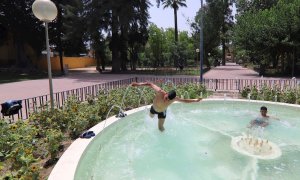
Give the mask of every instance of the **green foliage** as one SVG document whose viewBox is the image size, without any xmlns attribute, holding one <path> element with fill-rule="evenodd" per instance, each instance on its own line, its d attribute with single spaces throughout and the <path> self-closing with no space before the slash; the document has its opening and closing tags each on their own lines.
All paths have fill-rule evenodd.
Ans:
<svg viewBox="0 0 300 180">
<path fill-rule="evenodd" d="M 262 3 L 262 7 L 256 7 L 255 2 L 253 6 L 254 10 L 248 10 L 243 12 L 237 16 L 237 22 L 233 31 L 233 41 L 236 53 L 244 61 L 251 61 L 260 65 L 262 74 L 265 68 L 271 65 L 275 68 L 281 63 L 281 72 L 293 73 L 292 69 L 293 61 L 297 62 L 297 57 L 299 57 L 300 39 L 299 33 L 300 27 L 300 16 L 299 12 L 300 2 L 299 0 L 280 0 L 275 3 L 274 1 L 266 3 L 266 7 Z"/>
<path fill-rule="evenodd" d="M 249 86 L 246 87 L 245 86 L 241 93 L 241 96 L 245 98 L 247 98 L 249 93 L 251 92 L 251 90 Z"/>
<path fill-rule="evenodd" d="M 278 0 L 269 0 L 265 1 L 257 0 L 237 0 L 236 3 L 237 11 L 240 15 L 241 14 L 248 11 L 256 12 L 260 10 L 268 9 L 270 8 L 278 2 Z"/>
<path fill-rule="evenodd" d="M 190 65 L 191 66 L 195 66 L 195 49 L 193 44 L 194 42 L 192 38 L 185 31 L 179 32 L 179 42 L 175 43 L 174 40 L 174 29 L 170 28 L 166 29 L 166 30 L 158 28 L 155 24 L 151 24 L 149 28 L 149 39 L 145 49 L 144 53 L 140 54 L 141 62 L 141 66 L 162 67 L 177 67 L 180 65 L 186 66 Z"/>
<path fill-rule="evenodd" d="M 0 7 L 0 24 L 6 31 L 6 35 L 11 34 L 13 38 L 13 42 L 15 46 L 16 50 L 15 55 L 15 65 L 19 67 L 25 67 L 32 63 L 26 55 L 24 48 L 26 43 L 30 45 L 38 55 L 44 46 L 44 29 L 41 22 L 36 18 L 33 15 L 31 7 L 34 1 L 32 0 L 13 1 L 9 0 L 1 0 Z"/>
<path fill-rule="evenodd" d="M 207 93 L 208 93 L 206 89 L 203 85 L 192 83 L 188 83 L 190 84 L 182 84 L 177 86 L 177 90 L 176 91 L 178 96 L 181 97 L 194 99 L 196 98 L 200 98 L 202 93 L 203 98 L 204 97 L 207 97 Z"/>
<path fill-rule="evenodd" d="M 64 49 L 64 52 L 66 56 L 79 56 L 80 53 L 86 53 L 86 48 L 84 43 L 86 30 L 87 30 L 85 25 L 85 16 L 83 16 L 84 12 L 84 6 L 85 8 L 83 1 L 79 0 L 68 0 L 60 3 L 60 8 L 61 6 L 63 14 L 62 16 L 63 26 L 62 28 L 63 32 L 63 36 L 64 34 L 62 41 Z"/>
<path fill-rule="evenodd" d="M 249 94 L 251 99 L 253 100 L 257 100 L 272 101 L 288 103 L 295 104 L 300 104 L 300 92 L 299 88 L 292 89 L 287 87 L 282 90 L 276 85 L 275 85 L 272 87 L 266 86 L 268 85 L 263 85 L 263 86 L 259 88 L 256 86 L 254 86 L 250 89 L 249 87 L 246 87 L 242 90 L 241 95 L 241 96 L 245 98 L 249 98 L 248 95 Z"/>
<path fill-rule="evenodd" d="M 219 57 L 218 52 L 221 42 L 229 41 L 230 29 L 233 23 L 233 19 L 230 8 L 232 4 L 232 0 L 219 1 L 211 0 L 207 0 L 207 2 L 203 9 L 198 11 L 194 21 L 191 25 L 193 31 L 194 47 L 199 47 L 200 35 L 200 23 L 201 15 L 203 15 L 203 27 L 204 25 L 203 31 L 204 37 L 203 41 L 204 47 L 204 63 L 208 67 L 212 66 L 208 60 L 208 52 L 216 59 L 220 58 Z M 229 48 L 227 44 L 226 48 L 224 43 L 221 44 L 223 45 L 222 49 Z M 225 51 L 221 53 L 225 58 Z"/>
<path fill-rule="evenodd" d="M 6 168 L 10 170 L 12 178 L 24 178 L 37 179 L 39 166 L 34 164 L 38 159 L 38 157 L 35 157 L 33 153 L 36 148 L 36 144 L 35 143 L 37 140 L 36 136 L 37 132 L 37 128 L 28 124 L 28 122 L 18 121 L 17 123 L 10 125 L 8 129 L 7 128 L 8 125 L 2 124 L 6 129 L 6 145 L 5 160 Z"/>
<path fill-rule="evenodd" d="M 56 158 L 59 152 L 59 148 L 63 139 L 63 135 L 62 132 L 56 129 L 48 129 L 46 132 L 47 148 L 50 155 L 50 158 L 51 160 Z"/>
</svg>

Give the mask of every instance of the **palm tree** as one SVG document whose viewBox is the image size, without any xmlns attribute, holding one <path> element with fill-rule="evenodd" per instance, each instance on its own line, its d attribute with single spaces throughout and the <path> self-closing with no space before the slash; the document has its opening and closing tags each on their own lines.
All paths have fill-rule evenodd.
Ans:
<svg viewBox="0 0 300 180">
<path fill-rule="evenodd" d="M 175 30 L 175 42 L 178 42 L 178 35 L 177 18 L 177 11 L 179 8 L 180 7 L 187 7 L 186 4 L 186 0 L 166 0 L 162 1 L 162 2 L 164 10 L 165 8 L 169 8 L 169 7 L 173 8 L 174 12 L 174 16 Z"/>
</svg>

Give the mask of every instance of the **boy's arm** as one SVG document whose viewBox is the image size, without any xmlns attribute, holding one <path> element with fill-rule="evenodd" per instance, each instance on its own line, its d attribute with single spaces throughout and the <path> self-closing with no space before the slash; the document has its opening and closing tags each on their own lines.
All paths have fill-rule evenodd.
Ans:
<svg viewBox="0 0 300 180">
<path fill-rule="evenodd" d="M 270 119 L 276 120 L 280 121 L 281 120 L 277 117 L 273 116 L 269 116 Z"/>
<path fill-rule="evenodd" d="M 131 83 L 131 86 L 148 86 L 155 90 L 156 92 L 160 92 L 162 89 L 156 85 L 150 82 L 144 82 L 140 83 L 135 82 Z"/>
<path fill-rule="evenodd" d="M 177 97 L 176 96 L 175 101 L 177 101 L 187 103 L 198 102 L 202 100 L 202 98 L 194 99 L 184 99 Z"/>
</svg>

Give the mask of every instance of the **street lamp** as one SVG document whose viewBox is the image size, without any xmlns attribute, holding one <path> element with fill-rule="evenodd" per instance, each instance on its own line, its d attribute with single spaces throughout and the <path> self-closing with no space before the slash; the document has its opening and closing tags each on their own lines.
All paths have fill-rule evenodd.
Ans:
<svg viewBox="0 0 300 180">
<path fill-rule="evenodd" d="M 204 50 L 203 45 L 203 32 L 204 28 L 203 23 L 203 0 L 201 0 L 201 9 L 200 14 L 201 12 L 200 17 L 200 53 L 201 51 L 200 56 L 200 83 L 204 82 L 203 81 L 203 56 L 204 52 L 203 48 Z"/>
<path fill-rule="evenodd" d="M 198 63 L 199 57 L 199 53 L 200 51 L 197 47 L 196 52 L 196 59 Z"/>
<path fill-rule="evenodd" d="M 41 21 L 45 22 L 45 31 L 46 39 L 47 57 L 48 75 L 49 81 L 50 97 L 51 109 L 55 108 L 54 107 L 53 93 L 52 76 L 51 70 L 50 55 L 49 41 L 48 32 L 48 23 L 53 21 L 56 18 L 57 14 L 57 9 L 55 5 L 52 1 L 48 0 L 35 0 L 33 4 L 32 5 L 32 10 L 34 15 Z"/>
</svg>

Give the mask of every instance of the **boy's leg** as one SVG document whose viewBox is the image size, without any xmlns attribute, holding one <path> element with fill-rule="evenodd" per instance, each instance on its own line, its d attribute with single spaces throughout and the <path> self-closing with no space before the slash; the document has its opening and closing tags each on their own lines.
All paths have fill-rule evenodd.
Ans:
<svg viewBox="0 0 300 180">
<path fill-rule="evenodd" d="M 152 119 L 154 117 L 154 113 L 153 115 L 150 111 L 149 114 L 149 115 Z"/>
<path fill-rule="evenodd" d="M 149 112 L 149 116 L 152 118 L 153 118 L 156 112 L 155 111 L 152 105 Z"/>
<path fill-rule="evenodd" d="M 163 132 L 165 129 L 163 125 L 164 125 L 165 119 L 163 118 L 159 118 L 158 123 L 158 127 L 161 132 Z"/>
</svg>

